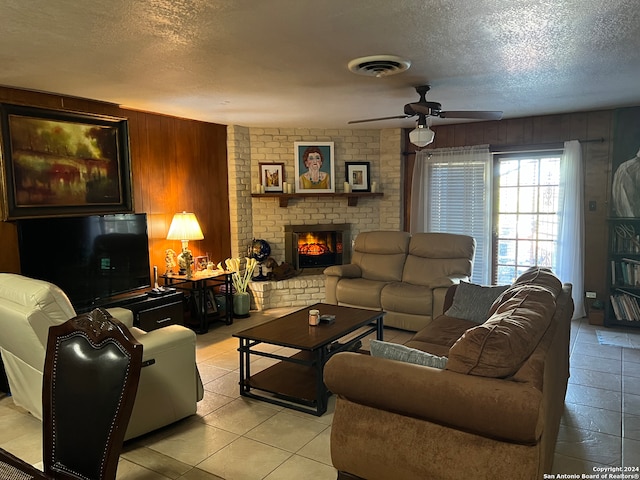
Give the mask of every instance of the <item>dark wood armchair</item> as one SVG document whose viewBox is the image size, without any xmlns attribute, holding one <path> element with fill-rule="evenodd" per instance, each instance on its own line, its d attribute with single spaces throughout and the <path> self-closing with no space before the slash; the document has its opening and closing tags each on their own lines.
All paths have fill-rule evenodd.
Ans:
<svg viewBox="0 0 640 480">
<path fill-rule="evenodd" d="M 115 479 L 118 462 L 127 426 L 133 407 L 142 365 L 142 345 L 135 340 L 126 327 L 102 309 L 96 309 L 89 313 L 77 316 L 62 324 L 49 329 L 44 375 L 43 394 L 43 453 L 44 473 L 41 477 L 26 463 L 23 469 L 18 460 L 5 452 L 0 452 L 0 468 L 13 468 L 20 472 L 27 472 L 32 476 L 14 478 L 52 478 L 68 480 L 88 479 L 97 480 Z"/>
</svg>

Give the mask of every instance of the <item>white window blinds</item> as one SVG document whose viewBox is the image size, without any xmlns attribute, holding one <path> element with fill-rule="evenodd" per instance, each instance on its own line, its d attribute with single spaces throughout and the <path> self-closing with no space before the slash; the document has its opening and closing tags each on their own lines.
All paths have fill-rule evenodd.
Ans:
<svg viewBox="0 0 640 480">
<path fill-rule="evenodd" d="M 491 184 L 491 157 L 487 146 L 461 148 L 432 150 L 428 153 L 420 152 L 416 159 L 416 174 L 422 178 L 420 182 L 414 181 L 413 186 L 421 182 L 423 191 L 417 194 L 418 202 L 412 202 L 412 231 L 419 231 L 414 229 L 414 218 L 417 229 L 422 224 L 424 231 L 454 233 L 473 236 L 477 241 L 472 280 L 474 283 L 489 284 L 491 267 L 491 211 L 490 206 Z"/>
</svg>

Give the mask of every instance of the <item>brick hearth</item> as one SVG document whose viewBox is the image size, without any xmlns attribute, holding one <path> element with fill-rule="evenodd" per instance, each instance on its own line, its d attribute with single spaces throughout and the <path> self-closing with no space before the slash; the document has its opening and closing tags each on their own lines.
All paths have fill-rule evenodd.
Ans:
<svg viewBox="0 0 640 480">
<path fill-rule="evenodd" d="M 312 275 L 300 276 L 285 280 L 277 281 L 250 282 L 249 287 L 252 293 L 251 308 L 260 311 L 278 307 L 305 306 L 324 301 L 325 296 L 324 275 Z"/>
</svg>

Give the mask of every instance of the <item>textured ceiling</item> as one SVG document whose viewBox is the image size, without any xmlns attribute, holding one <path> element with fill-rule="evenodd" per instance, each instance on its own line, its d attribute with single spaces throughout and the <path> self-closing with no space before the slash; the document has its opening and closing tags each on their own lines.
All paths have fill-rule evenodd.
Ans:
<svg viewBox="0 0 640 480">
<path fill-rule="evenodd" d="M 400 0 L 221 0 L 2 0 L 0 10 L 3 26 L 0 32 L 0 84 L 109 101 L 130 107 L 219 123 L 255 126 L 345 128 L 349 120 L 403 114 L 403 104 L 418 101 L 413 86 L 429 83 L 432 87 L 426 99 L 442 103 L 443 110 L 503 110 L 505 118 L 636 105 L 640 104 L 640 8 L 637 0 Z M 413 65 L 404 73 L 380 78 L 355 75 L 346 68 L 352 58 L 377 54 L 393 54 L 409 59 Z M 415 119 L 359 124 L 358 128 L 411 127 Z"/>
</svg>

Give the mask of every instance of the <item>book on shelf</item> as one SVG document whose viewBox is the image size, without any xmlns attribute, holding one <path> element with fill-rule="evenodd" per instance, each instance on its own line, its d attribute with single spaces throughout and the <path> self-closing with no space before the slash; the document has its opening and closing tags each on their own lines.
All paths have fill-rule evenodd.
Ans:
<svg viewBox="0 0 640 480">
<path fill-rule="evenodd" d="M 622 254 L 629 253 L 640 253 L 640 234 L 635 234 L 635 231 L 632 226 L 626 225 L 621 225 L 620 227 L 616 227 L 616 234 L 612 244 L 614 252 Z M 619 228 L 621 232 L 625 232 L 621 235 L 618 231 Z"/>
<path fill-rule="evenodd" d="M 638 294 L 620 289 L 617 289 L 619 293 L 610 295 L 610 300 L 616 319 L 620 321 L 635 321 L 640 322 L 640 305 L 637 300 L 640 299 L 640 294 Z"/>
<path fill-rule="evenodd" d="M 613 285 L 640 286 L 640 261 L 624 258 L 620 261 L 611 260 L 611 281 Z"/>
</svg>

